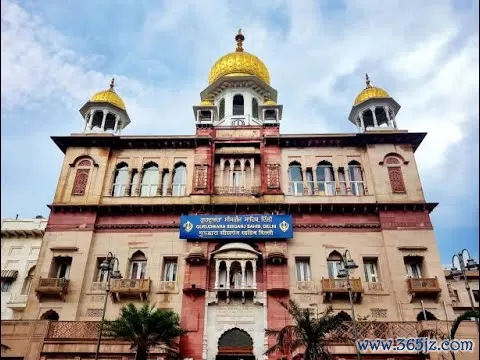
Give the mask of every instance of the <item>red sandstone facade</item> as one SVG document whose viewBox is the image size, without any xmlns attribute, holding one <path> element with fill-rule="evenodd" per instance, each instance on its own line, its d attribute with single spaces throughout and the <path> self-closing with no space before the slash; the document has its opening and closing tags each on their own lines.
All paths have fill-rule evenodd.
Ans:
<svg viewBox="0 0 480 360">
<path fill-rule="evenodd" d="M 425 201 L 413 154 L 426 134 L 398 130 L 395 117 L 400 107 L 391 97 L 379 96 L 369 81 L 352 108 L 349 119 L 359 128 L 359 133 L 288 135 L 280 134 L 281 106 L 276 103 L 276 93 L 260 65 L 238 69 L 235 61 L 228 70 L 217 77 L 219 67 L 212 68 L 210 85 L 201 93 L 202 103 L 194 108 L 197 134 L 190 136 L 125 136 L 117 133 L 131 121 L 118 101 L 96 95 L 80 110 L 85 119 L 85 133 L 52 138 L 65 156 L 37 266 L 33 287 L 24 314 L 25 323 L 2 323 L 2 342 L 10 343 L 15 352 L 31 360 L 39 353 L 42 359 L 85 359 L 93 357 L 95 337 L 105 293 L 105 285 L 98 273 L 98 263 L 110 250 L 117 256 L 124 279 L 113 284 L 105 317 L 114 318 L 125 303 L 133 302 L 139 305 L 144 301 L 177 311 L 188 334 L 180 340 L 178 351 L 184 359 L 279 359 L 283 354 L 262 355 L 275 339 L 265 337 L 264 329 L 283 327 L 291 321 L 277 301 L 294 299 L 302 306 L 319 312 L 331 305 L 336 312 L 351 314 L 345 284 L 336 277 L 339 255 L 348 249 L 359 267 L 352 275 L 356 313 L 381 323 L 381 331 L 375 336 L 416 336 L 428 323 L 417 323 L 423 308 L 444 326 L 454 317 L 429 214 L 437 205 Z M 180 215 L 251 215 L 287 214 L 292 216 L 293 237 L 286 239 L 199 239 L 192 241 L 179 239 Z M 101 349 L 101 358 L 133 359 L 126 345 L 107 339 Z M 16 343 L 15 330 L 22 327 L 29 330 L 35 349 L 26 351 Z M 331 348 L 338 359 L 355 357 L 352 344 L 337 344 Z M 363 359 L 398 358 L 390 354 L 368 354 Z M 50 323 L 32 321 L 39 319 L 52 319 L 52 313 L 59 319 Z M 229 56 L 254 56 L 238 50 Z M 162 350 L 157 348 L 151 355 L 161 358 Z M 247 57 L 246 65 L 261 60 Z M 366 331 L 360 335 L 365 338 L 372 335 Z"/>
</svg>

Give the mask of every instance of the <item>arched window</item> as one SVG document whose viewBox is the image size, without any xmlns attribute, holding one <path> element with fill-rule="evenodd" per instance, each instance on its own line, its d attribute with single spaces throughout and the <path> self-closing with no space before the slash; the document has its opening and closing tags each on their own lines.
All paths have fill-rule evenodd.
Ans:
<svg viewBox="0 0 480 360">
<path fill-rule="evenodd" d="M 22 289 L 21 294 L 24 295 L 28 295 L 31 288 L 32 283 L 34 275 L 35 267 L 34 265 L 29 271 L 27 276 L 25 279 Z"/>
<path fill-rule="evenodd" d="M 244 98 L 242 95 L 238 94 L 233 97 L 233 114 L 234 116 L 239 115 L 244 115 Z"/>
<path fill-rule="evenodd" d="M 350 185 L 352 194 L 357 196 L 361 196 L 365 195 L 364 184 L 364 180 L 363 178 L 361 164 L 356 161 L 351 161 L 348 165 L 349 176 L 350 180 Z"/>
<path fill-rule="evenodd" d="M 303 177 L 301 165 L 297 162 L 292 162 L 289 166 L 288 172 L 289 176 L 289 193 L 296 196 L 303 195 Z"/>
<path fill-rule="evenodd" d="M 401 164 L 404 163 L 398 156 L 392 155 L 387 155 L 382 163 L 387 166 L 389 179 L 392 193 L 406 193 L 406 188 L 402 173 Z"/>
<path fill-rule="evenodd" d="M 333 169 L 332 164 L 326 161 L 321 161 L 317 166 L 316 171 L 317 183 L 318 191 L 320 195 L 324 195 L 331 196 L 336 194 L 334 173 Z"/>
<path fill-rule="evenodd" d="M 338 277 L 339 271 L 344 268 L 341 254 L 340 253 L 336 251 L 332 251 L 329 255 L 327 259 L 328 273 L 330 279 L 337 279 Z"/>
<path fill-rule="evenodd" d="M 124 196 L 128 181 L 128 166 L 127 164 L 122 162 L 116 166 L 116 170 L 115 170 L 113 183 L 112 196 L 117 197 Z"/>
<path fill-rule="evenodd" d="M 174 196 L 183 196 L 185 195 L 186 185 L 186 166 L 182 163 L 180 163 L 175 166 L 174 171 L 173 177 L 172 194 Z"/>
<path fill-rule="evenodd" d="M 258 119 L 259 110 L 258 106 L 258 102 L 254 97 L 252 100 L 252 117 L 256 119 Z"/>
<path fill-rule="evenodd" d="M 219 105 L 219 119 L 222 120 L 225 116 L 225 99 L 222 98 Z"/>
<path fill-rule="evenodd" d="M 159 170 L 157 164 L 153 163 L 149 163 L 144 166 L 142 179 L 141 186 L 141 196 L 156 196 L 157 192 L 158 185 L 159 179 Z"/>
<path fill-rule="evenodd" d="M 77 168 L 76 172 L 72 191 L 72 195 L 85 195 L 86 189 L 88 183 L 88 179 L 92 163 L 89 159 L 78 160 L 76 167 Z"/>
<path fill-rule="evenodd" d="M 142 251 L 138 250 L 132 255 L 130 263 L 130 279 L 134 280 L 139 279 L 144 279 L 146 275 L 147 263 L 147 259 Z"/>
</svg>

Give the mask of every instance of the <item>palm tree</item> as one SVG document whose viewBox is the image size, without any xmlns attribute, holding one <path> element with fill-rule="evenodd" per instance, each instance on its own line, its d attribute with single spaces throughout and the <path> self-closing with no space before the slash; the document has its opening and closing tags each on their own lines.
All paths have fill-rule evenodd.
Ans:
<svg viewBox="0 0 480 360">
<path fill-rule="evenodd" d="M 185 335 L 186 331 L 180 327 L 180 323 L 178 315 L 170 309 L 156 309 L 145 303 L 139 310 L 131 303 L 126 306 L 122 307 L 119 317 L 113 321 L 106 321 L 104 326 L 103 335 L 107 337 L 111 337 L 120 340 L 129 341 L 132 349 L 136 351 L 136 360 L 147 360 L 150 349 L 155 346 L 164 345 L 168 347 L 167 352 L 170 357 L 175 357 L 176 353 L 172 349 L 175 345 L 175 340 L 179 337 Z"/>
<path fill-rule="evenodd" d="M 456 332 L 462 321 L 471 319 L 472 318 L 476 318 L 478 322 L 479 316 L 479 310 L 467 310 L 456 318 L 453 323 L 452 326 L 450 333 L 450 338 L 454 340 Z"/>
<path fill-rule="evenodd" d="M 335 315 L 332 315 L 333 309 L 330 307 L 316 317 L 312 317 L 310 310 L 300 308 L 298 304 L 293 300 L 289 300 L 288 303 L 280 302 L 281 306 L 286 309 L 293 319 L 294 325 L 288 325 L 279 330 L 271 329 L 266 329 L 266 335 L 276 337 L 276 343 L 265 352 L 266 356 L 280 350 L 284 354 L 291 355 L 294 351 L 303 350 L 303 360 L 320 360 L 331 359 L 331 355 L 328 348 L 330 342 L 334 341 L 343 341 L 347 339 L 337 334 L 346 333 L 347 327 L 343 320 Z"/>
</svg>

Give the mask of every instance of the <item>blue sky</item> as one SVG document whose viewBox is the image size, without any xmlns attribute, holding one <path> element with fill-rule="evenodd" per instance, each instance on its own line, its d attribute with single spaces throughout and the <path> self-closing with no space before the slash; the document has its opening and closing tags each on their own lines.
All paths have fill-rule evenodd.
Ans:
<svg viewBox="0 0 480 360">
<path fill-rule="evenodd" d="M 356 131 L 347 119 L 354 98 L 364 85 L 364 73 L 368 72 L 374 84 L 387 90 L 402 106 L 397 119 L 398 126 L 403 129 L 428 132 L 427 138 L 417 152 L 417 160 L 427 201 L 441 203 L 432 215 L 443 263 L 449 263 L 452 253 L 466 246 L 478 257 L 478 199 L 479 39 L 478 0 L 425 0 L 420 2 L 359 0 L 355 1 L 264 0 L 228 1 L 167 0 L 163 1 L 77 1 L 71 0 L 25 1 L 1 0 L 1 10 L 2 194 L 1 217 L 48 215 L 47 205 L 52 201 L 62 161 L 62 154 L 48 137 L 82 131 L 83 123 L 78 110 L 94 92 L 107 88 L 112 75 L 116 78 L 116 89 L 125 101 L 132 121 L 125 134 L 194 134 L 194 121 L 191 106 L 200 102 L 199 94 L 206 86 L 209 69 L 221 55 L 234 50 L 234 35 L 241 26 L 246 37 L 244 49 L 259 56 L 269 68 L 273 86 L 279 91 L 279 102 L 284 105 L 282 133 L 302 133 L 351 132 Z"/>
</svg>

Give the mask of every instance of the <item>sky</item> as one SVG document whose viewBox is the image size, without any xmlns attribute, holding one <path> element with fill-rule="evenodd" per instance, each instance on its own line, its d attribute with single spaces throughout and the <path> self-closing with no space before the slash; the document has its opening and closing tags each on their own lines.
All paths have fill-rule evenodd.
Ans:
<svg viewBox="0 0 480 360">
<path fill-rule="evenodd" d="M 246 38 L 244 48 L 262 59 L 269 69 L 272 86 L 278 90 L 278 102 L 284 105 L 281 133 L 324 133 L 356 132 L 355 127 L 347 119 L 355 97 L 364 88 L 364 74 L 368 72 L 373 84 L 386 90 L 402 106 L 396 120 L 399 128 L 414 132 L 429 132 L 416 154 L 426 201 L 441 203 L 431 214 L 443 263 L 449 264 L 454 253 L 466 247 L 478 258 L 479 102 L 479 36 L 478 1 L 457 0 L 385 1 L 365 0 L 289 0 L 197 1 L 193 0 L 133 1 L 60 0 L 38 1 L 1 0 L 1 217 L 48 215 L 64 156 L 49 137 L 81 132 L 84 124 L 78 109 L 96 92 L 107 88 L 113 76 L 116 80 L 116 89 L 125 101 L 132 122 L 123 134 L 146 135 L 193 134 L 195 129 L 192 105 L 200 103 L 200 92 L 207 86 L 208 72 L 218 58 L 235 49 L 234 35 L 241 27 Z"/>
</svg>

